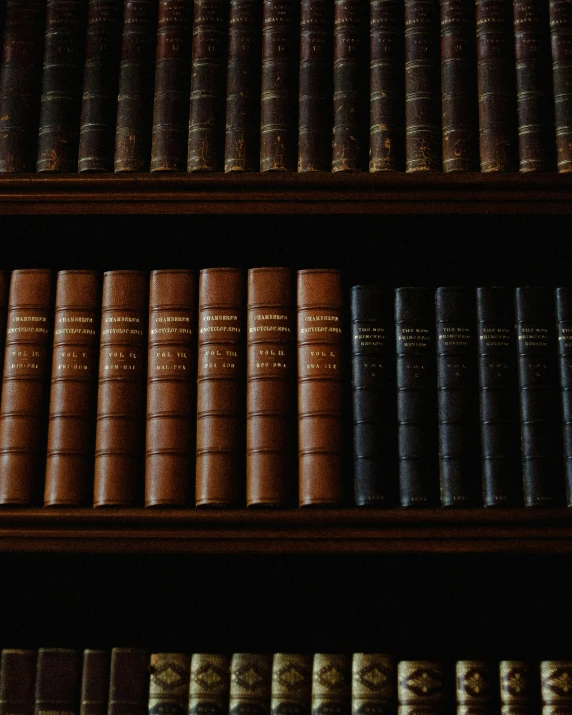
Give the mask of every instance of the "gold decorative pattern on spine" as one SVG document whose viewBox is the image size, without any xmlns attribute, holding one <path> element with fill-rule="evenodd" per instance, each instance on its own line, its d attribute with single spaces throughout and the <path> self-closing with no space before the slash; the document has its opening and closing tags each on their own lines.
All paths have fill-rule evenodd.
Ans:
<svg viewBox="0 0 572 715">
<path fill-rule="evenodd" d="M 385 654 L 369 653 L 354 653 L 352 661 L 352 715 L 384 715 L 389 712 L 395 698 L 395 666 L 393 657 Z"/>
</svg>

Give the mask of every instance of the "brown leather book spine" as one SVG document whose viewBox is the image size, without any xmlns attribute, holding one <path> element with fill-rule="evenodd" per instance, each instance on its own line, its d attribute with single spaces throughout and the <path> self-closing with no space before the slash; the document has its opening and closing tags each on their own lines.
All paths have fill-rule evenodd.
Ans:
<svg viewBox="0 0 572 715">
<path fill-rule="evenodd" d="M 6 328 L 8 305 L 8 298 L 10 279 L 10 273 L 4 270 L 0 270 L 0 375 L 3 371 L 5 352 Z M 1 383 L 0 385 L 0 393 L 1 391 Z"/>
<path fill-rule="evenodd" d="M 52 291 L 50 270 L 41 269 L 13 270 L 10 285 L 0 419 L 0 504 L 29 505 L 41 496 L 43 484 L 40 479 L 44 459 L 48 400 L 48 385 L 51 353 Z"/>
<path fill-rule="evenodd" d="M 127 506 L 140 501 L 143 481 L 140 477 L 144 438 L 148 301 L 149 276 L 143 271 L 118 270 L 104 273 L 103 289 L 96 432 L 94 506 Z"/>
<path fill-rule="evenodd" d="M 554 97 L 557 167 L 559 172 L 564 173 L 572 171 L 572 6 L 568 0 L 549 0 L 549 20 L 551 36 L 552 65 Z"/>
<path fill-rule="evenodd" d="M 0 715 L 33 715 L 35 706 L 35 686 L 37 651 L 33 650 L 3 649 L 1 654 L 0 669 Z"/>
<path fill-rule="evenodd" d="M 99 277 L 96 271 L 72 270 L 58 272 L 57 279 L 54 334 L 44 497 L 44 506 L 71 505 L 77 506 L 91 503 L 94 445 L 100 308 L 101 302 Z"/>
<path fill-rule="evenodd" d="M 149 336 L 147 389 L 146 457 L 145 480 L 145 506 L 185 505 L 189 502 L 195 458 L 197 293 L 196 279 L 193 270 L 153 270 L 150 283 Z"/>
<path fill-rule="evenodd" d="M 107 715 L 110 668 L 110 651 L 98 649 L 85 649 L 83 655 L 82 677 L 79 715 Z"/>
<path fill-rule="evenodd" d="M 211 268 L 200 271 L 199 292 L 197 409 L 196 506 L 234 506 L 242 498 L 245 448 L 244 427 L 245 399 L 245 348 L 244 344 L 245 302 L 243 274 L 240 268 Z"/>
<path fill-rule="evenodd" d="M 298 271 L 297 298 L 298 352 L 298 409 L 299 505 L 341 505 L 344 495 L 342 473 L 343 451 L 343 431 L 342 427 L 343 399 L 342 365 L 343 359 L 343 328 L 341 276 L 339 270 L 321 269 Z"/>
<path fill-rule="evenodd" d="M 156 40 L 157 34 L 157 0 L 125 0 L 124 8 L 115 137 L 114 172 L 143 172 L 149 170 L 150 163 Z"/>
<path fill-rule="evenodd" d="M 299 50 L 299 3 L 292 0 L 263 0 L 262 59 L 261 104 L 260 171 L 295 171 L 297 164 L 297 113 Z"/>
<path fill-rule="evenodd" d="M 405 24 L 405 114 L 406 136 L 406 172 L 441 171 L 441 143 L 439 35 L 439 0 L 404 0 Z"/>
<path fill-rule="evenodd" d="M 2 48 L 0 64 L 0 173 L 30 172 L 35 170 L 41 77 L 44 24 L 44 2 L 40 0 L 6 0 Z"/>
<path fill-rule="evenodd" d="M 156 57 L 154 106 L 153 117 L 151 160 L 151 171 L 185 171 L 187 158 L 187 135 L 188 131 L 192 33 L 192 0 L 159 0 Z"/>
<path fill-rule="evenodd" d="M 441 662 L 433 661 L 401 661 L 398 665 L 398 699 L 399 705 L 398 709 L 399 715 L 441 715 L 451 710 L 446 708 L 445 685 L 445 668 Z"/>
<path fill-rule="evenodd" d="M 248 272 L 247 379 L 247 506 L 286 506 L 294 502 L 295 478 L 295 410 L 296 332 L 293 282 L 290 268 L 254 268 Z"/>
<path fill-rule="evenodd" d="M 329 0 L 301 0 L 300 13 L 300 51 L 298 141 L 298 172 L 321 171 L 331 171 L 331 138 L 333 111 L 332 99 L 333 95 L 333 3 Z"/>
<path fill-rule="evenodd" d="M 311 694 L 313 657 L 308 654 L 278 653 L 273 655 L 272 666 L 271 697 L 271 715 L 310 715 L 311 709 Z"/>
<path fill-rule="evenodd" d="M 148 715 L 149 685 L 150 655 L 147 650 L 136 648 L 113 648 L 111 654 L 108 710 L 106 715 Z"/>
<path fill-rule="evenodd" d="M 40 648 L 38 652 L 35 692 L 35 715 L 47 715 L 56 712 L 60 715 L 78 715 L 82 672 L 82 653 L 78 650 L 63 648 Z"/>
<path fill-rule="evenodd" d="M 403 93 L 404 81 L 404 21 L 403 4 L 398 0 L 370 0 L 370 93 L 369 172 L 402 170 L 404 166 L 404 97 Z"/>
<path fill-rule="evenodd" d="M 333 654 L 315 653 L 313 660 L 311 706 L 312 715 L 351 715 L 351 657 L 344 654 Z"/>
<path fill-rule="evenodd" d="M 77 168 L 84 57 L 87 5 L 85 0 L 48 0 L 47 4 L 38 139 L 36 172 L 76 172 Z"/>
<path fill-rule="evenodd" d="M 89 0 L 85 52 L 85 59 L 78 159 L 78 172 L 109 172 L 113 171 L 114 144 L 117 104 L 118 82 L 123 6 L 122 0 Z"/>
<path fill-rule="evenodd" d="M 192 653 L 189 688 L 188 715 L 229 715 L 230 660 L 228 656 L 220 654 L 214 654 Z"/>
<path fill-rule="evenodd" d="M 394 659 L 391 655 L 372 653 L 354 653 L 352 660 L 352 715 L 390 715 L 395 712 L 396 694 L 396 671 Z"/>
<path fill-rule="evenodd" d="M 227 75 L 225 152 L 224 167 L 226 172 L 239 171 L 258 171 L 259 164 L 260 87 L 261 49 L 261 0 L 230 0 L 229 21 L 229 41 Z"/>
<path fill-rule="evenodd" d="M 190 108 L 187 167 L 187 171 L 220 171 L 223 167 L 225 120 L 226 79 L 227 61 L 227 34 L 228 0 L 195 0 L 194 8 Z"/>
<path fill-rule="evenodd" d="M 183 653 L 157 653 L 150 656 L 150 671 L 148 715 L 187 715 L 188 694 L 191 656 Z"/>
<path fill-rule="evenodd" d="M 443 0 L 440 4 L 441 34 L 441 73 L 443 172 L 474 171 L 478 170 L 478 118 L 475 55 L 476 51 L 475 42 L 476 30 L 474 12 L 474 0 Z"/>
<path fill-rule="evenodd" d="M 481 172 L 505 172 L 514 170 L 516 143 L 516 114 L 514 80 L 514 54 L 512 33 L 511 0 L 475 0 L 476 16 L 477 70 L 479 117 L 480 165 Z"/>
<path fill-rule="evenodd" d="M 272 656 L 264 654 L 234 653 L 231 660 L 230 680 L 229 715 L 270 715 L 270 707 L 271 673 Z"/>
<path fill-rule="evenodd" d="M 532 696 L 534 686 L 539 684 L 533 682 L 534 678 L 529 663 L 522 661 L 501 661 L 499 665 L 501 715 L 532 715 L 533 711 Z"/>
<path fill-rule="evenodd" d="M 498 712 L 493 703 L 493 680 L 491 672 L 487 663 L 482 661 L 468 660 L 464 660 L 456 662 L 456 685 L 457 715 L 493 715 L 494 712 Z"/>
<path fill-rule="evenodd" d="M 551 661 L 541 661 L 540 666 L 541 689 L 542 703 L 542 715 L 572 715 L 572 689 L 570 685 L 572 681 L 572 661 L 553 660 Z"/>
</svg>

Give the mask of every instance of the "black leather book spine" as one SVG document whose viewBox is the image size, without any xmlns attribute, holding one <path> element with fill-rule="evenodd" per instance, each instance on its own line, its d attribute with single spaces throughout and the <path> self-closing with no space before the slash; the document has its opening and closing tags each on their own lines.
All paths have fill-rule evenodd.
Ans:
<svg viewBox="0 0 572 715">
<path fill-rule="evenodd" d="M 404 80 L 404 25 L 403 4 L 397 0 L 370 0 L 370 129 L 369 172 L 404 170 L 404 96 L 403 92 Z"/>
<path fill-rule="evenodd" d="M 378 286 L 361 285 L 353 287 L 351 299 L 352 356 L 353 422 L 354 487 L 355 501 L 358 506 L 385 506 L 391 502 L 395 472 L 394 457 L 395 453 L 396 421 L 394 381 L 395 369 L 394 360 L 392 303 L 389 295 Z"/>
<path fill-rule="evenodd" d="M 563 438 L 564 474 L 565 478 L 566 500 L 568 506 L 572 506 L 572 287 L 558 287 L 555 292 L 555 296 L 557 323 L 558 350 Z"/>
<path fill-rule="evenodd" d="M 400 502 L 403 507 L 428 506 L 437 503 L 437 473 L 436 469 L 437 445 L 436 377 L 435 358 L 435 320 L 433 291 L 427 288 L 406 287 L 396 289 L 395 304 L 397 407 Z"/>
<path fill-rule="evenodd" d="M 557 165 L 558 171 L 563 173 L 572 171 L 572 4 L 567 0 L 549 0 L 549 15 L 551 38 L 552 64 L 554 97 Z"/>
<path fill-rule="evenodd" d="M 517 389 L 518 382 L 516 360 L 514 307 L 513 290 L 496 286 L 476 288 L 478 363 L 480 405 L 482 481 L 484 506 L 488 507 L 513 505 L 522 501 L 522 490 L 517 487 L 516 478 L 521 472 L 517 469 L 519 440 L 518 425 L 515 416 L 518 410 Z"/>
</svg>

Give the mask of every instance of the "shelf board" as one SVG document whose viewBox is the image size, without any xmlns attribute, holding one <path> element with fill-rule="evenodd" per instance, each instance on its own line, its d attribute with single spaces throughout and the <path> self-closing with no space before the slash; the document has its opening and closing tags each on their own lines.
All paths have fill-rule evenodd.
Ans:
<svg viewBox="0 0 572 715">
<path fill-rule="evenodd" d="M 572 509 L 454 510 L 441 509 L 423 510 L 302 509 L 280 510 L 229 510 L 114 508 L 8 508 L 0 510 L 0 552 L 118 553 L 220 553 L 233 554 L 406 553 L 418 554 L 501 553 L 572 553 Z"/>
<path fill-rule="evenodd" d="M 0 176 L 0 214 L 310 214 L 315 213 L 366 214 L 568 214 L 572 212 L 572 174 L 499 174 L 385 173 L 371 174 L 365 173 L 258 174 L 185 174 L 171 173 L 78 175 L 74 174 L 25 174 Z"/>
</svg>

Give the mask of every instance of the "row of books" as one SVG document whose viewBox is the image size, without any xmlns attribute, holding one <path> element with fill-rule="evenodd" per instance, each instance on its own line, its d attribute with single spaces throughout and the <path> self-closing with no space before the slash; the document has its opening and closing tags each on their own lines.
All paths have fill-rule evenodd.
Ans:
<svg viewBox="0 0 572 715">
<path fill-rule="evenodd" d="M 97 271 L 71 270 L 58 272 L 53 307 L 53 274 L 47 269 L 14 270 L 7 299 L 8 273 L 1 273 L 6 339 L 0 410 L 0 505 L 44 505 L 147 506 L 294 506 L 340 506 L 348 503 L 352 482 L 348 447 L 353 443 L 353 502 L 359 506 L 531 506 L 572 505 L 572 287 L 540 288 L 401 287 L 393 290 L 358 284 L 345 301 L 340 270 L 263 267 L 248 270 L 230 267 L 201 270 L 109 271 L 101 278 Z"/>
<path fill-rule="evenodd" d="M 369 653 L 342 654 L 236 653 L 231 656 L 219 654 L 154 653 L 138 648 L 114 648 L 109 650 L 41 648 L 37 651 L 8 649 L 2 651 L 0 678 L 0 714 L 37 715 L 47 712 L 64 712 L 68 715 L 196 715 L 207 712 L 213 715 L 280 715 L 286 712 L 301 715 L 332 713 L 339 715 L 395 714 L 399 706 L 399 715 L 451 715 L 457 703 L 457 715 L 491 715 L 502 710 L 503 715 L 539 715 L 541 702 L 543 715 L 570 715 L 572 711 L 572 661 L 543 661 L 535 664 L 525 661 L 511 660 L 493 664 L 478 660 L 459 660 L 452 666 L 440 661 L 398 661 L 390 655 Z"/>
<path fill-rule="evenodd" d="M 0 172 L 285 171 L 484 171 L 572 171 L 571 8 L 566 0 L 293 0 L 6 0 L 0 80 Z"/>
</svg>

